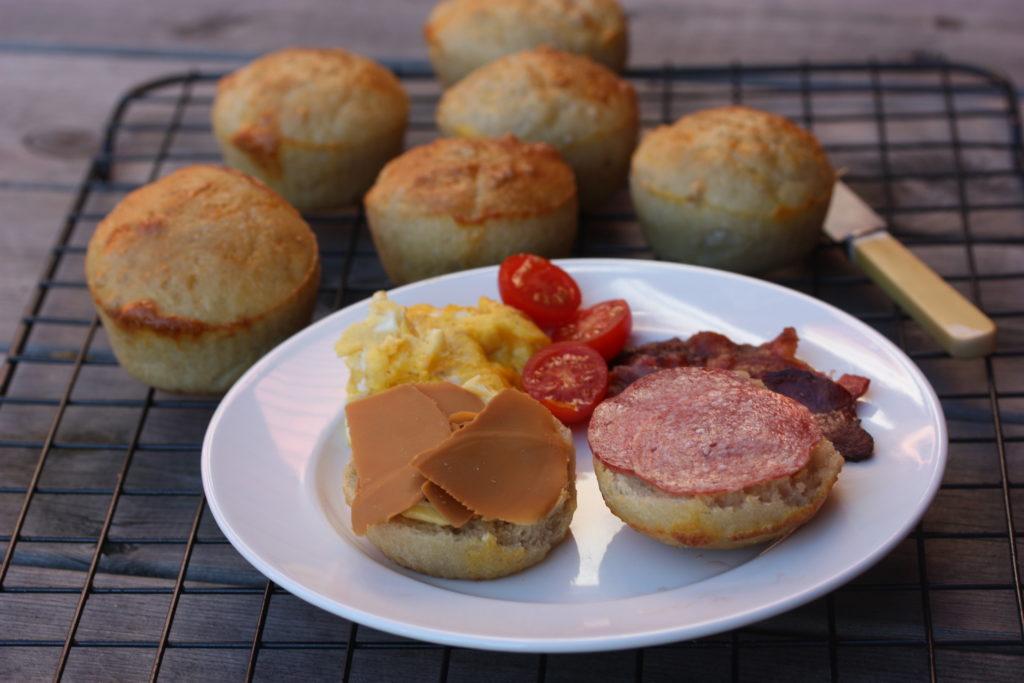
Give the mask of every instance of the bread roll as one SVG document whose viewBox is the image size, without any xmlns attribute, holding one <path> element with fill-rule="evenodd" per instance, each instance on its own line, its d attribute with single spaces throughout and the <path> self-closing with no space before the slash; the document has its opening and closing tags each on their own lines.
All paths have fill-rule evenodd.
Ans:
<svg viewBox="0 0 1024 683">
<path fill-rule="evenodd" d="M 716 548 L 732 548 L 780 537 L 811 518 L 829 495 L 844 461 L 820 430 L 807 408 L 790 398 L 771 391 L 745 374 L 718 368 L 679 367 L 648 374 L 596 408 L 587 429 L 600 491 L 611 511 L 636 530 L 670 545 Z"/>
<path fill-rule="evenodd" d="M 401 151 L 408 115 L 408 98 L 393 73 L 371 60 L 341 49 L 291 49 L 269 53 L 220 80 L 212 112 L 213 129 L 227 164 L 260 178 L 301 210 L 327 209 L 359 201 L 384 164 Z"/>
<path fill-rule="evenodd" d="M 633 474 L 613 471 L 595 457 L 594 468 L 601 493 L 610 510 L 632 528 L 669 545 L 721 549 L 735 548 L 763 542 L 784 536 L 812 518 L 827 498 L 843 465 L 843 458 L 824 437 L 812 450 L 810 462 L 794 475 L 756 485 L 744 490 L 718 494 L 682 495 L 664 493 Z"/>
<path fill-rule="evenodd" d="M 193 393 L 219 393 L 227 389 L 247 368 L 271 348 L 309 322 L 316 296 L 320 270 L 316 238 L 296 210 L 262 183 L 238 171 L 212 166 L 193 166 L 179 170 L 128 195 L 101 221 L 88 245 L 85 267 L 89 289 L 114 353 L 124 369 L 138 379 L 159 389 Z"/>
<path fill-rule="evenodd" d="M 366 538 L 390 559 L 400 565 L 418 572 L 441 578 L 483 580 L 498 578 L 516 573 L 539 563 L 567 534 L 576 506 L 575 481 L 570 479 L 560 500 L 545 518 L 532 525 L 514 524 L 498 520 L 487 520 L 477 517 L 458 529 L 451 527 L 399 516 L 385 523 L 368 526 Z M 344 494 L 350 504 L 354 501 L 358 477 L 351 462 L 345 469 Z"/>
<path fill-rule="evenodd" d="M 404 283 L 459 270 L 493 264 L 514 253 L 531 252 L 550 257 L 568 256 L 577 230 L 577 198 L 573 173 L 553 147 L 539 143 L 525 143 L 508 136 L 498 139 L 440 139 L 407 152 L 386 166 L 365 199 L 368 223 L 384 269 L 394 283 Z"/>
<path fill-rule="evenodd" d="M 438 125 L 446 135 L 466 137 L 493 137 L 508 133 L 527 141 L 548 143 L 555 147 L 575 172 L 581 205 L 585 208 L 600 205 L 625 184 L 638 132 L 638 117 L 635 91 L 632 86 L 605 67 L 587 58 L 545 47 L 541 47 L 506 56 L 479 68 L 446 92 L 440 102 L 437 114 Z"/>
<path fill-rule="evenodd" d="M 625 15 L 616 0 L 461 0 L 444 0 L 435 6 L 424 28 L 430 59 L 438 76 L 443 83 L 451 85 L 478 67 L 507 54 L 543 45 L 586 56 L 616 71 L 624 69 L 627 53 L 627 28 Z"/>
<path fill-rule="evenodd" d="M 671 125 L 661 126 L 644 137 L 633 158 L 630 177 L 631 194 L 640 223 L 654 251 L 662 258 L 735 271 L 757 273 L 779 268 L 802 258 L 817 244 L 836 176 L 815 136 L 783 117 L 746 107 L 734 106 L 697 112 L 683 117 Z"/>
</svg>

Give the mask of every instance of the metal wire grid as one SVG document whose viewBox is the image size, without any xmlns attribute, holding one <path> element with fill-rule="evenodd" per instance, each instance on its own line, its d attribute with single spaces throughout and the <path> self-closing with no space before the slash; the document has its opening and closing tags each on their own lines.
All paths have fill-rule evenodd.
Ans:
<svg viewBox="0 0 1024 683">
<path fill-rule="evenodd" d="M 889 219 L 896 234 L 997 320 L 1002 334 L 998 353 L 982 361 L 950 361 L 830 244 L 822 244 L 806 269 L 784 273 L 777 280 L 846 308 L 899 343 L 923 367 L 942 397 L 951 425 L 951 462 L 940 496 L 922 525 L 875 570 L 805 609 L 722 636 L 627 653 L 579 656 L 488 655 L 392 637 L 306 607 L 249 568 L 229 547 L 207 514 L 198 475 L 199 440 L 216 400 L 168 395 L 138 385 L 118 369 L 84 290 L 81 263 L 94 224 L 128 191 L 180 164 L 219 160 L 207 124 L 215 74 L 189 73 L 146 83 L 130 91 L 114 108 L 102 151 L 89 167 L 0 372 L 0 538 L 6 545 L 0 570 L 0 675 L 25 678 L 106 673 L 114 677 L 330 677 L 382 679 L 672 678 L 682 670 L 708 678 L 866 677 L 881 673 L 918 677 L 1014 679 L 1024 665 L 1024 606 L 1017 545 L 1024 457 L 1024 200 L 1020 123 L 1011 84 L 986 70 L 947 63 L 638 68 L 632 72 L 647 127 L 689 111 L 730 101 L 779 111 L 814 129 L 849 182 Z M 309 218 L 320 239 L 324 269 L 318 316 L 353 302 L 387 285 L 359 210 Z M 577 254 L 650 257 L 622 196 L 610 208 L 584 218 Z M 412 94 L 411 144 L 436 136 L 432 116 L 438 93 L 427 67 L 398 63 L 394 67 Z"/>
</svg>

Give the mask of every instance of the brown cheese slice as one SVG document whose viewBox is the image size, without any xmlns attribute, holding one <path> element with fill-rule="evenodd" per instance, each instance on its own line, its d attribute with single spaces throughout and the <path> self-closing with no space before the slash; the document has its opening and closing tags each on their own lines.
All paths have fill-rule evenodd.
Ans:
<svg viewBox="0 0 1024 683">
<path fill-rule="evenodd" d="M 447 416 L 433 399 L 412 385 L 402 385 L 346 405 L 345 409 L 352 449 L 352 456 L 358 479 L 357 491 L 352 506 L 353 530 L 362 535 L 368 525 L 384 522 L 401 513 L 422 499 L 421 487 L 425 479 L 409 465 L 416 454 L 437 446 L 450 436 L 451 430 Z M 396 428 L 396 421 L 400 421 L 400 428 Z"/>
<path fill-rule="evenodd" d="M 456 413 L 449 415 L 449 421 L 453 431 L 460 429 L 477 417 L 477 412 L 461 411 Z"/>
<path fill-rule="evenodd" d="M 518 390 L 505 390 L 494 397 L 474 420 L 443 442 L 415 457 L 412 463 L 424 476 L 466 507 L 481 516 L 521 524 L 533 524 L 547 515 L 557 502 L 567 481 L 569 460 L 573 452 L 572 445 L 565 442 L 546 407 Z"/>
<path fill-rule="evenodd" d="M 479 413 L 484 407 L 484 401 L 473 393 L 457 385 L 447 382 L 417 383 L 415 387 L 434 401 L 445 415 L 450 417 L 463 412 Z"/>
<path fill-rule="evenodd" d="M 474 516 L 474 512 L 468 509 L 433 482 L 425 481 L 421 488 L 423 495 L 434 508 L 443 515 L 450 525 L 456 528 L 462 527 Z"/>
<path fill-rule="evenodd" d="M 426 480 L 412 465 L 407 464 L 365 486 L 359 481 L 357 488 L 357 493 L 352 505 L 352 526 L 357 535 L 365 534 L 367 526 L 385 522 L 404 512 L 423 499 L 422 488 Z"/>
</svg>

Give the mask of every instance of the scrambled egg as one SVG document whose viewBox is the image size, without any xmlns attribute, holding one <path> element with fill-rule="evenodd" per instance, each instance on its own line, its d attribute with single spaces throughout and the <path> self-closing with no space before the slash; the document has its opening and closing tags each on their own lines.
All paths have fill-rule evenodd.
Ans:
<svg viewBox="0 0 1024 683">
<path fill-rule="evenodd" d="M 344 358 L 350 370 L 348 389 L 350 401 L 405 383 L 437 381 L 450 381 L 475 393 L 486 401 L 503 389 L 519 386 L 519 376 L 525 363 L 537 351 L 551 342 L 537 326 L 518 310 L 484 297 L 480 297 L 477 308 L 449 305 L 442 308 L 421 304 L 405 307 L 389 300 L 385 292 L 378 292 L 372 297 L 368 318 L 345 329 L 335 348 L 337 354 Z"/>
</svg>

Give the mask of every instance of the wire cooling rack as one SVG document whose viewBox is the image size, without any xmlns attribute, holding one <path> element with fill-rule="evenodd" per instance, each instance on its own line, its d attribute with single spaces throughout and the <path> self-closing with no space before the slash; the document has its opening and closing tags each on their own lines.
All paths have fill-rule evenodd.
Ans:
<svg viewBox="0 0 1024 683">
<path fill-rule="evenodd" d="M 945 355 L 874 286 L 847 263 L 839 248 L 823 242 L 806 265 L 774 279 L 846 309 L 897 342 L 925 371 L 941 397 L 950 425 L 950 461 L 943 487 L 920 526 L 881 563 L 831 595 L 779 617 L 727 634 L 640 651 L 556 656 L 483 653 L 411 641 L 359 626 L 310 607 L 267 581 L 238 556 L 217 529 L 203 500 L 199 471 L 200 440 L 217 401 L 152 391 L 120 371 L 94 315 L 83 280 L 84 248 L 97 222 L 126 192 L 181 165 L 219 160 L 208 122 L 216 74 L 188 73 L 141 84 L 116 103 L 102 148 L 81 184 L 0 371 L 0 537 L 5 546 L 0 572 L 0 679 L 73 678 L 448 680 L 618 680 L 843 678 L 1017 680 L 1024 669 L 1024 615 L 1018 547 L 1024 501 L 1024 190 L 1020 123 L 1011 83 L 983 69 L 949 63 L 871 64 L 637 68 L 627 75 L 637 86 L 645 128 L 706 107 L 738 101 L 786 115 L 814 130 L 849 183 L 890 221 L 894 234 L 993 317 L 1000 326 L 999 349 L 986 360 L 953 360 Z M 374 253 L 360 210 L 308 217 L 320 239 L 324 269 L 317 316 L 357 301 L 388 284 Z M 623 195 L 601 212 L 584 217 L 578 255 L 651 256 Z M 394 64 L 413 99 L 409 145 L 434 138 L 433 110 L 439 93 L 427 66 Z"/>
</svg>

